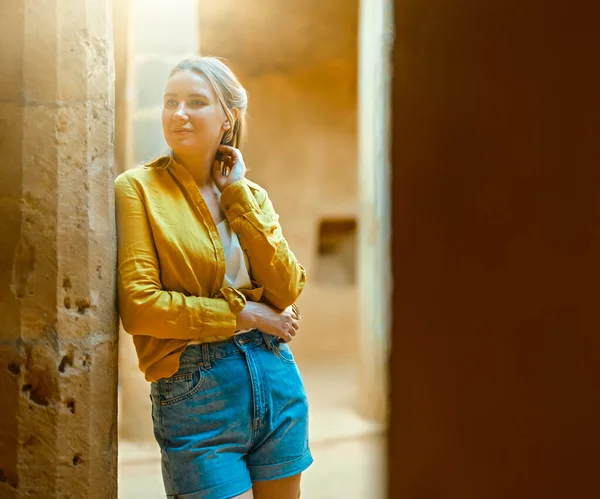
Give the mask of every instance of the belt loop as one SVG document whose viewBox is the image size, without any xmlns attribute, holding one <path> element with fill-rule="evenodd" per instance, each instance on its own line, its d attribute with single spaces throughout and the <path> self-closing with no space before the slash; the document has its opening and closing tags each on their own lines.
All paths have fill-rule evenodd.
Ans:
<svg viewBox="0 0 600 499">
<path fill-rule="evenodd" d="M 208 343 L 204 342 L 206 343 L 202 343 L 202 359 L 203 367 L 207 370 L 211 368 L 210 356 L 209 347 Z"/>
<path fill-rule="evenodd" d="M 261 331 L 264 341 L 267 347 L 267 349 L 272 350 L 273 348 L 270 336 L 265 333 Z"/>
</svg>

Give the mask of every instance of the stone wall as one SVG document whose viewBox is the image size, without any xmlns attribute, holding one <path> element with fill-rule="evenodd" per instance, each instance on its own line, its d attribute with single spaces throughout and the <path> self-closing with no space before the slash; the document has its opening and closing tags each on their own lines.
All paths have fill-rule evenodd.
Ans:
<svg viewBox="0 0 600 499">
<path fill-rule="evenodd" d="M 114 166 L 113 157 L 114 70 L 110 3 L 102 0 L 81 1 L 52 1 L 37 5 L 17 0 L 3 7 L 0 23 L 0 43 L 3 59 L 0 87 L 0 153 L 3 161 L 0 171 L 0 401 L 0 496 L 4 498 L 46 497 L 116 498 L 117 430 L 116 422 L 117 354 L 115 277 L 116 255 L 113 191 Z"/>
</svg>

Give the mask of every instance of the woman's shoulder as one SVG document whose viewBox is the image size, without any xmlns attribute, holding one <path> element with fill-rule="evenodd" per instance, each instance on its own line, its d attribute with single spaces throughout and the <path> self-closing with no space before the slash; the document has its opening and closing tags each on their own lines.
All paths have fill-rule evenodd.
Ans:
<svg viewBox="0 0 600 499">
<path fill-rule="evenodd" d="M 164 174 L 164 172 L 169 163 L 170 158 L 167 156 L 161 157 L 149 163 L 137 165 L 136 167 L 129 169 L 115 177 L 115 185 L 117 186 L 127 184 L 131 185 L 134 184 L 142 186 L 152 182 L 156 182 L 157 178 Z"/>
</svg>

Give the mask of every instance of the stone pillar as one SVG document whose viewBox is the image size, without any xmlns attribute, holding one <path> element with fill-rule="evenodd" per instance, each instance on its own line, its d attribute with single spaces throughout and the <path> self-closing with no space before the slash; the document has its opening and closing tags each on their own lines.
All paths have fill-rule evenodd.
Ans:
<svg viewBox="0 0 600 499">
<path fill-rule="evenodd" d="M 0 19 L 0 44 L 3 54 L 0 91 L 0 318 L 0 498 L 42 497 L 47 498 L 78 497 L 106 499 L 116 497 L 117 444 L 116 437 L 117 345 L 115 299 L 115 238 L 113 196 L 113 53 L 110 2 L 106 0 L 49 0 L 44 2 L 16 0 L 3 7 Z"/>
<path fill-rule="evenodd" d="M 168 151 L 162 132 L 161 118 L 163 94 L 170 70 L 177 63 L 184 58 L 197 55 L 199 50 L 199 33 L 197 7 L 197 0 L 178 0 L 176 9 L 172 3 L 161 0 L 129 0 L 128 26 L 129 34 L 121 38 L 128 40 L 126 90 L 122 95 L 127 99 L 124 111 L 127 117 L 125 133 L 127 143 L 123 148 L 122 169 L 132 168 Z M 119 355 L 120 375 L 119 379 L 120 407 L 119 436 L 125 440 L 138 441 L 150 441 L 154 439 L 151 418 L 150 387 L 139 370 L 137 357 L 131 336 L 121 330 L 120 336 L 121 340 Z"/>
<path fill-rule="evenodd" d="M 359 78 L 359 229 L 359 262 L 360 366 L 359 412 L 365 417 L 382 422 L 386 421 L 387 401 L 388 341 L 390 322 L 391 267 L 390 260 L 390 198 L 389 187 L 390 177 L 389 166 L 390 162 L 389 145 L 390 52 L 392 43 L 391 4 L 390 0 L 363 0 L 361 4 L 360 21 Z"/>
</svg>

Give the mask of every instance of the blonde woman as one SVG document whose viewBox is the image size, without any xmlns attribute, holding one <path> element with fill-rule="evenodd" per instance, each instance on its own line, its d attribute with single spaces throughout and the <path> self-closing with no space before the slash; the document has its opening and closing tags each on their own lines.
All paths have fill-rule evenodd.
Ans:
<svg viewBox="0 0 600 499">
<path fill-rule="evenodd" d="M 202 57 L 183 61 L 174 68 L 166 86 L 162 116 L 163 132 L 172 154 L 122 174 L 115 181 L 118 228 L 118 283 L 120 314 L 125 330 L 132 335 L 141 368 L 150 384 L 155 437 L 161 449 L 163 477 L 167 498 L 204 499 L 296 499 L 300 494 L 300 475 L 313 462 L 308 445 L 308 406 L 302 381 L 288 344 L 298 332 L 300 316 L 295 303 L 305 284 L 305 273 L 285 241 L 276 214 L 265 190 L 245 177 L 246 168 L 239 148 L 247 105 L 246 92 L 229 68 L 216 58 Z"/>
</svg>

